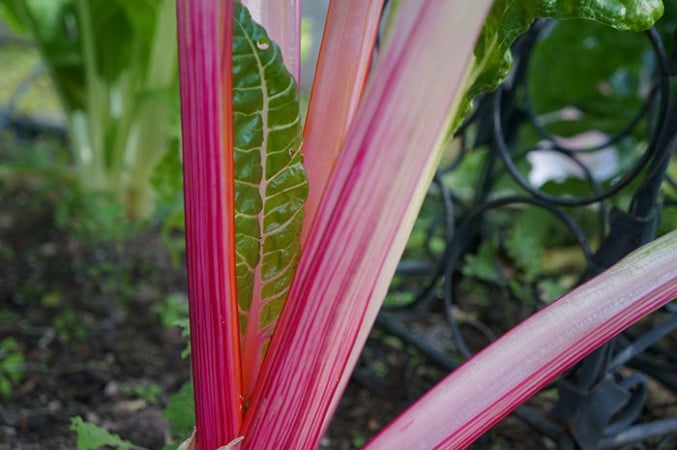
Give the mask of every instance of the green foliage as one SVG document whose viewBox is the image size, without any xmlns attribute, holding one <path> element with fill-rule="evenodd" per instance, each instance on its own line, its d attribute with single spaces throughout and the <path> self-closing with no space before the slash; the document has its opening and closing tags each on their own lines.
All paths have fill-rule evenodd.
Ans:
<svg viewBox="0 0 677 450">
<path fill-rule="evenodd" d="M 454 170 L 448 172 L 443 175 L 444 182 L 457 197 L 464 201 L 470 202 L 475 194 L 475 189 L 479 177 L 482 172 L 482 167 L 485 160 L 485 154 L 479 151 L 475 151 L 463 155 L 460 165 Z"/>
<path fill-rule="evenodd" d="M 499 241 L 497 234 L 493 234 L 492 237 L 486 240 L 481 243 L 476 254 L 471 254 L 467 255 L 462 268 L 463 275 L 469 277 L 475 277 L 485 281 L 496 283 L 502 282 L 504 278 L 500 271 L 498 263 Z"/>
<path fill-rule="evenodd" d="M 640 31 L 648 28 L 663 15 L 663 3 L 659 0 L 582 0 L 578 1 L 556 0 L 526 0 L 517 2 L 512 0 L 496 0 L 493 4 L 475 48 L 473 64 L 468 81 L 469 87 L 459 109 L 452 128 L 456 128 L 469 109 L 473 98 L 482 93 L 495 90 L 509 73 L 512 65 L 512 57 L 510 47 L 517 37 L 526 31 L 536 19 L 541 18 L 593 20 L 623 31 Z"/>
<path fill-rule="evenodd" d="M 313 43 L 313 22 L 311 18 L 307 17 L 302 17 L 301 24 L 300 49 L 301 57 L 301 61 L 304 62 L 307 60 L 310 55 L 311 48 Z"/>
<path fill-rule="evenodd" d="M 557 120 L 548 122 L 548 128 L 560 136 L 568 136 L 591 130 L 597 130 L 610 134 L 620 131 L 641 108 L 649 77 L 643 70 L 646 62 L 639 55 L 650 50 L 646 39 L 642 34 L 620 32 L 589 21 L 572 20 L 559 22 L 554 30 L 536 45 L 531 55 L 531 70 L 529 76 L 529 88 L 533 106 L 538 113 L 554 112 L 566 107 L 574 107 L 582 116 L 574 120 Z M 638 55 L 631 58 L 627 55 Z"/>
<path fill-rule="evenodd" d="M 171 140 L 170 148 L 155 167 L 151 177 L 151 182 L 158 195 L 158 215 L 162 221 L 162 235 L 174 265 L 179 266 L 185 252 L 184 223 L 182 166 L 180 144 L 180 140 L 178 136 Z"/>
<path fill-rule="evenodd" d="M 145 450 L 144 448 L 135 445 L 128 441 L 121 438 L 94 424 L 84 421 L 81 417 L 77 416 L 71 419 L 70 429 L 77 433 L 77 450 L 96 450 L 105 446 L 109 446 L 119 450 Z"/>
<path fill-rule="evenodd" d="M 279 48 L 267 35 L 265 29 L 254 22 L 245 7 L 236 2 L 233 44 L 233 93 L 235 160 L 235 191 L 238 298 L 241 314 L 241 331 L 246 330 L 248 319 L 256 320 L 257 330 L 274 323 L 279 315 L 300 253 L 300 235 L 303 222 L 303 207 L 308 188 L 300 150 L 301 138 L 301 125 L 297 84 L 284 65 Z M 253 302 L 261 302 L 258 318 L 247 316 Z"/>
<path fill-rule="evenodd" d="M 497 212 L 485 218 L 484 223 L 488 230 L 489 236 L 482 241 L 474 253 L 466 255 L 461 270 L 465 277 L 472 278 L 504 288 L 515 297 L 528 304 L 533 303 L 535 297 L 544 302 L 550 302 L 564 293 L 571 287 L 583 270 L 583 262 L 580 250 L 571 242 L 571 238 L 554 216 L 544 209 L 529 206 L 519 210 L 510 210 Z"/>
<path fill-rule="evenodd" d="M 85 326 L 72 309 L 68 309 L 58 314 L 54 319 L 53 325 L 57 334 L 58 339 L 63 342 L 68 342 L 72 340 L 79 342 L 83 342 L 87 334 L 87 330 Z"/>
<path fill-rule="evenodd" d="M 351 443 L 354 449 L 355 448 L 361 448 L 367 443 L 367 439 L 364 434 L 357 430 L 353 430 L 351 433 L 352 439 Z"/>
<path fill-rule="evenodd" d="M 168 249 L 172 264 L 177 268 L 181 265 L 186 248 L 185 243 L 184 226 L 185 228 L 184 216 L 183 199 L 176 206 L 168 208 L 162 216 L 162 236 L 167 249 Z"/>
<path fill-rule="evenodd" d="M 84 109 L 85 99 L 85 77 L 81 67 L 82 59 L 80 44 L 70 28 L 76 19 L 76 14 L 74 2 L 67 0 L 56 0 L 52 1 L 38 0 L 2 0 L 1 3 L 6 17 L 22 31 L 30 35 L 35 41 L 47 63 L 60 95 L 65 103 L 67 109 Z"/>
<path fill-rule="evenodd" d="M 660 223 L 659 224 L 658 235 L 662 235 L 667 233 L 677 228 L 677 208 L 674 204 L 670 207 L 664 207 L 662 211 Z M 672 200 L 677 202 L 677 200 Z"/>
<path fill-rule="evenodd" d="M 553 222 L 552 215 L 542 209 L 536 208 L 529 208 L 522 214 L 521 214 L 510 230 L 505 243 L 508 254 L 522 272 L 525 281 L 530 282 L 534 281 L 543 271 L 543 266 L 541 262 L 541 257 L 545 249 L 545 245 L 553 230 Z"/>
<path fill-rule="evenodd" d="M 667 54 L 670 54 L 675 51 L 674 30 L 677 29 L 677 2 L 671 1 L 667 1 L 665 4 L 665 12 L 657 27 L 662 36 L 663 41 L 666 45 Z"/>
<path fill-rule="evenodd" d="M 175 326 L 182 321 L 188 318 L 188 304 L 186 295 L 170 294 L 161 302 L 156 303 L 152 308 L 153 314 L 157 316 L 162 326 L 167 328 L 170 327 Z"/>
<path fill-rule="evenodd" d="M 120 392 L 123 394 L 135 397 L 143 400 L 149 404 L 155 404 L 158 400 L 161 390 L 160 386 L 145 379 L 132 382 L 125 382 L 120 385 Z"/>
<path fill-rule="evenodd" d="M 568 292 L 572 283 L 564 279 L 551 278 L 546 278 L 538 281 L 538 289 L 540 293 L 541 298 L 543 298 L 547 301 L 551 301 L 558 298 Z"/>
<path fill-rule="evenodd" d="M 181 332 L 182 336 L 186 341 L 186 347 L 182 350 L 181 357 L 184 359 L 189 357 L 191 353 L 190 336 L 190 323 L 187 317 L 183 319 L 179 319 L 173 323 L 181 328 Z"/>
<path fill-rule="evenodd" d="M 2 81 L 0 85 L 0 105 L 7 106 L 10 101 L 13 106 L 12 112 L 14 117 L 29 116 L 47 117 L 49 118 L 58 117 L 61 112 L 61 106 L 48 74 L 44 73 L 36 74 L 36 71 L 40 70 L 40 54 L 36 49 L 18 44 L 14 45 L 10 42 L 3 42 L 0 54 L 0 68 L 2 68 Z M 30 85 L 24 84 L 30 79 Z"/>
<path fill-rule="evenodd" d="M 190 436 L 194 429 L 195 420 L 193 387 L 192 382 L 187 382 L 182 386 L 178 392 L 170 397 L 169 402 L 163 413 L 164 417 L 170 422 L 172 438 L 180 442 L 186 439 Z M 177 444 L 165 445 L 164 450 L 176 450 Z"/>
<path fill-rule="evenodd" d="M 180 328 L 183 336 L 186 340 L 186 347 L 181 354 L 182 358 L 186 358 L 191 354 L 190 343 L 190 328 L 188 302 L 185 296 L 180 295 L 170 294 L 161 302 L 154 305 L 152 309 L 153 314 L 157 316 L 160 322 L 163 327 L 171 327 L 176 326 Z"/>
<path fill-rule="evenodd" d="M 12 28 L 14 32 L 23 35 L 27 32 L 23 26 L 21 19 L 16 15 L 16 11 L 10 7 L 4 2 L 0 2 L 0 15 L 3 19 L 4 23 Z"/>
<path fill-rule="evenodd" d="M 445 245 L 443 224 L 439 221 L 439 217 L 441 206 L 441 195 L 436 188 L 432 186 L 422 205 L 419 215 L 409 238 L 408 244 L 405 253 L 405 257 L 409 259 L 420 257 L 426 258 L 428 254 L 439 255 L 444 251 Z"/>
<path fill-rule="evenodd" d="M 641 108 L 649 86 L 648 59 L 650 49 L 643 34 L 621 32 L 645 30 L 659 19 L 663 11 L 662 2 L 655 0 L 641 1 L 627 0 L 597 1 L 585 0 L 578 2 L 531 0 L 524 2 L 496 0 L 475 50 L 475 60 L 464 104 L 468 106 L 475 95 L 495 89 L 510 71 L 512 59 L 509 49 L 515 38 L 527 30 L 538 17 L 561 19 L 536 45 L 530 57 L 529 94 L 536 113 L 540 115 L 550 131 L 557 135 L 568 136 L 591 130 L 609 134 L 620 131 Z M 574 281 L 570 275 L 580 270 L 580 250 L 573 256 L 568 248 L 570 238 L 557 227 L 552 216 L 544 210 L 528 207 L 520 215 L 508 214 L 505 221 L 496 215 L 489 231 L 491 237 L 481 242 L 475 254 L 467 255 L 462 270 L 465 275 L 507 288 L 516 297 L 531 302 L 535 291 L 541 299 L 548 301 L 564 293 Z M 460 168 L 444 176 L 445 180 L 462 200 L 472 201 L 484 157 L 482 151 L 465 155 Z M 575 174 L 564 179 L 548 181 L 541 189 L 548 194 L 565 197 L 582 197 L 592 194 L 591 183 Z M 635 163 L 639 151 L 643 151 L 645 144 L 632 138 L 617 144 L 618 172 Z M 528 128 L 520 134 L 520 148 L 532 148 L 542 138 Z M 506 176 L 495 181 L 495 190 L 504 194 L 517 191 L 514 181 Z M 586 225 L 595 226 L 594 212 L 574 210 L 574 215 Z M 556 114 L 566 107 L 574 108 L 580 115 L 574 120 Z M 622 206 L 629 201 L 631 187 L 611 200 Z M 526 177 L 532 167 L 526 159 L 516 160 L 519 171 Z M 674 4 L 669 4 L 666 15 L 672 17 L 677 11 Z M 613 175 L 600 180 L 604 187 L 613 180 Z M 646 132 L 641 125 L 634 131 L 641 136 Z M 555 251 L 565 256 L 552 257 Z M 628 59 L 627 54 L 639 55 Z"/>
<path fill-rule="evenodd" d="M 32 36 L 47 66 L 66 113 L 78 179 L 85 191 L 106 193 L 122 204 L 127 215 L 136 219 L 148 217 L 153 208 L 154 193 L 149 181 L 152 170 L 167 149 L 173 117 L 172 110 L 178 103 L 175 26 L 174 0 L 0 0 L 3 13 Z"/>
<path fill-rule="evenodd" d="M 677 228 L 677 189 L 669 184 L 668 182 L 665 182 L 663 186 L 664 197 L 663 200 L 666 203 L 663 208 L 660 222 L 659 224 L 658 235 L 665 234 Z M 668 174 L 673 180 L 677 180 L 677 159 L 673 159 L 668 168 Z"/>
<path fill-rule="evenodd" d="M 137 229 L 132 222 L 129 221 L 124 210 L 121 205 L 108 195 L 102 193 L 88 192 L 84 192 L 82 200 L 82 208 L 79 212 L 80 216 L 77 221 L 70 224 L 72 230 L 79 238 L 88 243 L 95 243 L 105 239 L 113 241 L 122 241 L 132 236 Z"/>
<path fill-rule="evenodd" d="M 155 167 L 151 177 L 151 182 L 157 193 L 159 202 L 169 205 L 174 205 L 177 200 L 181 200 L 181 191 L 183 186 L 181 153 L 179 136 L 172 139 L 171 144 L 168 150 L 163 156 Z"/>
<path fill-rule="evenodd" d="M 19 383 L 24 378 L 25 370 L 25 362 L 23 354 L 19 350 L 19 346 L 15 339 L 10 336 L 0 341 L 0 395 L 4 397 L 11 396 L 15 385 Z"/>
</svg>

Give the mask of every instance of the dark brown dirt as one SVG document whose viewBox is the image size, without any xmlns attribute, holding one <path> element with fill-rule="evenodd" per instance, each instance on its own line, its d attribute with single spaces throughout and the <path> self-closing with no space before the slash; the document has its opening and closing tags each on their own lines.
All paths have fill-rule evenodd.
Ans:
<svg viewBox="0 0 677 450">
<path fill-rule="evenodd" d="M 69 199 L 68 186 L 47 178 L 33 176 L 0 180 L 0 357 L 20 352 L 26 366 L 6 397 L 0 394 L 0 449 L 25 450 L 76 449 L 76 437 L 69 427 L 72 417 L 79 416 L 148 449 L 160 449 L 171 441 L 169 424 L 162 413 L 169 399 L 189 377 L 189 362 L 179 356 L 186 344 L 179 328 L 162 324 L 162 314 L 172 308 L 162 306 L 171 295 L 185 302 L 184 270 L 172 264 L 159 224 L 110 238 L 103 235 L 94 240 L 76 213 L 65 222 L 57 206 Z M 386 362 L 379 376 L 387 383 L 372 384 L 360 366 L 320 447 L 325 450 L 358 449 L 409 404 L 445 374 L 421 360 L 416 366 L 416 374 L 406 373 L 406 357 L 401 350 L 372 333 L 372 349 Z M 523 423 L 509 417 L 493 429 L 485 441 L 472 446 L 473 450 L 498 449 L 536 450 L 544 448 Z M 449 352 L 449 335 L 441 316 L 430 315 L 409 322 L 409 326 L 443 351 Z M 469 344 L 473 350 L 479 349 L 502 331 L 474 325 Z M 672 405 L 670 409 L 657 410 L 659 416 L 674 418 L 674 393 L 660 391 L 661 385 L 651 387 L 655 404 Z M 2 343 L 12 337 L 16 343 L 3 354 Z"/>
<path fill-rule="evenodd" d="M 0 187 L 0 300 L 0 342 L 10 337 L 16 341 L 10 352 L 22 354 L 25 364 L 20 379 L 14 383 L 8 396 L 0 396 L 0 449 L 25 450 L 76 449 L 76 435 L 70 428 L 71 418 L 79 416 L 147 449 L 160 449 L 170 441 L 170 426 L 162 413 L 169 399 L 190 376 L 189 362 L 180 356 L 186 344 L 179 327 L 163 326 L 158 307 L 171 295 L 185 301 L 184 269 L 173 265 L 158 225 L 140 232 L 132 231 L 116 239 L 103 238 L 94 243 L 77 215 L 64 224 L 59 222 L 55 205 L 63 201 L 72 187 L 39 175 L 35 177 L 6 180 Z M 332 428 L 321 447 L 327 449 L 356 448 L 396 414 L 395 404 L 357 384 L 351 384 Z"/>
<path fill-rule="evenodd" d="M 173 265 L 159 225 L 140 231 L 130 230 L 111 238 L 79 215 L 68 181 L 38 173 L 27 176 L 4 178 L 0 184 L 0 321 L 0 342 L 12 337 L 16 342 L 11 351 L 23 355 L 26 366 L 7 397 L 0 396 L 0 449 L 25 450 L 51 450 L 76 448 L 76 435 L 70 428 L 71 418 L 79 416 L 143 447 L 158 450 L 171 441 L 169 422 L 162 416 L 168 400 L 189 378 L 189 362 L 179 356 L 186 345 L 179 328 L 162 325 L 162 305 L 170 295 L 185 301 L 184 268 Z M 421 364 L 414 385 L 408 385 L 401 350 L 386 347 L 383 352 L 391 369 L 385 376 L 387 383 L 376 386 L 363 376 L 350 383 L 328 432 L 320 445 L 323 450 L 357 449 L 444 374 L 438 370 Z M 434 341 L 441 341 L 433 335 L 441 327 L 426 320 L 415 325 Z M 64 204 L 72 209 L 62 218 Z"/>
</svg>

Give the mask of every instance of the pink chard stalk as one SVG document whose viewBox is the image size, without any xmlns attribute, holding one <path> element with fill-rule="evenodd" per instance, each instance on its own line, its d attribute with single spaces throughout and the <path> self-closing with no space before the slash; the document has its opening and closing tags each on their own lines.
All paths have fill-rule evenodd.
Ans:
<svg viewBox="0 0 677 450">
<path fill-rule="evenodd" d="M 236 296 L 234 245 L 235 245 L 233 167 L 233 133 L 231 55 L 233 28 L 233 3 L 209 0 L 177 1 L 183 146 L 184 190 L 186 218 L 186 240 L 190 306 L 191 341 L 196 409 L 196 427 L 199 432 L 200 449 L 213 449 L 230 441 L 239 431 L 242 419 L 242 388 L 238 330 L 236 326 L 238 315 Z"/>
<path fill-rule="evenodd" d="M 331 1 L 305 126 L 302 131 L 298 98 L 299 0 L 248 0 L 254 20 L 246 8 L 233 0 L 178 0 L 187 249 L 197 432 L 189 445 L 202 450 L 225 448 L 260 449 L 313 449 L 319 445 L 380 307 L 437 164 L 445 138 L 467 103 L 466 93 L 481 66 L 475 43 L 493 1 L 489 0 L 411 0 L 393 3 L 397 11 L 386 42 L 372 67 L 370 63 L 383 0 Z M 547 382 L 624 328 L 677 295 L 677 233 L 673 233 L 636 253 L 527 321 L 456 371 L 379 435 L 365 448 L 463 448 Z M 478 48 L 494 48 L 496 41 L 484 38 Z M 498 381 L 492 374 L 507 371 Z"/>
<path fill-rule="evenodd" d="M 673 231 L 631 254 L 602 274 L 579 287 L 523 322 L 449 375 L 364 448 L 371 449 L 395 449 L 398 442 L 418 442 L 421 448 L 437 448 L 460 449 L 466 447 L 554 378 L 641 318 L 677 297 L 677 231 Z M 461 405 L 453 409 L 448 405 Z"/>
</svg>

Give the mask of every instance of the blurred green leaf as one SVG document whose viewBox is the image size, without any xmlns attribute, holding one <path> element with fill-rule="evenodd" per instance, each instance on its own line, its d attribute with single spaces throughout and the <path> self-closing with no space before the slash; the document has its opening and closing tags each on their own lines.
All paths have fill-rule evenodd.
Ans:
<svg viewBox="0 0 677 450">
<path fill-rule="evenodd" d="M 661 217 L 658 229 L 657 235 L 662 235 L 667 233 L 677 228 L 677 206 L 673 205 L 669 206 L 664 206 L 661 213 Z M 677 198 L 672 200 L 677 202 Z"/>
<path fill-rule="evenodd" d="M 94 424 L 83 421 L 82 417 L 77 416 L 71 419 L 70 429 L 77 433 L 77 450 L 95 450 L 105 446 L 110 446 L 118 450 L 144 450 L 143 447 L 137 446 L 115 434 L 113 434 L 102 428 Z"/>
<path fill-rule="evenodd" d="M 152 170 L 168 148 L 168 140 L 179 133 L 169 131 L 178 124 L 171 110 L 178 104 L 178 80 L 175 28 L 175 0 L 0 0 L 6 14 L 17 21 L 29 32 L 41 54 L 65 109 L 78 181 L 86 191 L 107 194 L 123 206 L 127 217 L 137 220 L 148 218 L 154 209 L 154 194 L 150 181 Z"/>
<path fill-rule="evenodd" d="M 538 288 L 541 295 L 539 296 L 547 303 L 553 301 L 568 292 L 571 288 L 570 284 L 565 283 L 560 280 L 552 279 L 544 279 L 538 283 Z"/>
<path fill-rule="evenodd" d="M 171 206 L 175 206 L 177 201 L 181 203 L 183 182 L 182 177 L 182 168 L 180 142 L 178 138 L 175 138 L 170 141 L 169 147 L 162 158 L 154 168 L 151 177 L 151 182 L 158 195 L 158 202 Z"/>
<path fill-rule="evenodd" d="M 497 234 L 493 234 L 489 239 L 482 242 L 479 247 L 476 255 L 467 255 L 464 264 L 462 268 L 462 272 L 465 276 L 474 277 L 490 282 L 501 284 L 505 280 L 501 273 L 498 261 L 499 241 Z"/>
<path fill-rule="evenodd" d="M 552 231 L 550 225 L 552 221 L 552 216 L 543 209 L 530 207 L 526 209 L 517 219 L 513 226 L 509 232 L 505 244 L 508 255 L 523 272 L 524 280 L 531 283 L 543 270 L 541 262 L 541 257 L 545 248 L 545 244 Z"/>
<path fill-rule="evenodd" d="M 11 16 L 21 22 L 21 28 L 27 31 L 32 37 L 48 65 L 50 73 L 67 109 L 83 109 L 85 104 L 85 77 L 79 29 L 79 20 L 73 0 L 0 0 L 5 9 L 10 12 Z"/>
<path fill-rule="evenodd" d="M 189 381 L 182 385 L 178 392 L 170 397 L 168 404 L 163 413 L 164 417 L 170 422 L 172 438 L 182 441 L 188 438 L 194 430 L 195 420 L 193 393 L 193 384 Z M 165 446 L 165 450 L 174 449 L 178 446 L 176 444 Z"/>
<path fill-rule="evenodd" d="M 641 109 L 648 86 L 649 74 L 641 72 L 646 65 L 641 55 L 650 50 L 646 37 L 642 34 L 623 32 L 586 20 L 559 21 L 553 30 L 543 39 L 537 43 L 530 57 L 529 90 L 533 107 L 537 113 L 553 113 L 566 107 L 575 108 L 580 117 L 573 119 L 569 118 L 551 119 L 547 126 L 555 134 L 569 136 L 591 130 L 599 130 L 608 134 L 618 133 Z"/>
<path fill-rule="evenodd" d="M 581 198 L 589 195 L 593 192 L 590 183 L 585 179 L 569 177 L 561 181 L 552 180 L 545 183 L 540 190 L 544 193 L 556 196 L 576 198 Z"/>
<path fill-rule="evenodd" d="M 620 30 L 639 31 L 649 28 L 663 13 L 663 3 L 659 0 L 586 0 L 574 1 L 528 0 L 517 1 L 511 0 L 496 0 L 493 4 L 475 48 L 474 54 L 475 58 L 469 79 L 469 87 L 459 109 L 452 128 L 458 126 L 465 114 L 469 111 L 472 99 L 481 93 L 495 90 L 509 73 L 512 65 L 512 57 L 510 47 L 518 36 L 527 31 L 534 21 L 539 18 L 570 19 L 584 19 L 596 21 Z"/>
</svg>

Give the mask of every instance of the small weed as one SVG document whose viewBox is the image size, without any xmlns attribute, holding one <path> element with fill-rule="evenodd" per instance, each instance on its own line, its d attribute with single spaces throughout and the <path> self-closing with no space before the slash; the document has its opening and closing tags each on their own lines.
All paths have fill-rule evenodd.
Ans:
<svg viewBox="0 0 677 450">
<path fill-rule="evenodd" d="M 163 327 L 180 326 L 180 323 L 188 318 L 188 303 L 185 295 L 177 294 L 169 294 L 163 301 L 154 305 L 152 309 L 153 314 L 157 317 Z"/>
<path fill-rule="evenodd" d="M 78 416 L 71 419 L 70 429 L 76 432 L 77 436 L 77 446 L 78 450 L 94 450 L 102 447 L 107 446 L 120 450 L 144 450 L 144 448 L 137 446 L 115 434 L 113 434 L 95 424 L 83 421 L 81 417 Z"/>
<path fill-rule="evenodd" d="M 85 326 L 72 310 L 69 309 L 59 314 L 54 318 L 53 325 L 58 337 L 59 341 L 66 343 L 72 340 L 79 342 L 83 342 L 87 334 L 87 331 Z"/>
<path fill-rule="evenodd" d="M 163 413 L 164 417 L 170 422 L 171 428 L 171 434 L 173 438 L 180 442 L 188 437 L 194 429 L 195 421 L 193 393 L 193 387 L 192 382 L 188 381 L 179 390 L 179 391 L 170 397 L 168 404 Z M 165 446 L 163 450 L 171 450 L 176 449 L 177 444 L 171 444 Z"/>
<path fill-rule="evenodd" d="M 153 314 L 157 317 L 163 327 L 171 327 L 175 326 L 180 328 L 182 332 L 182 336 L 186 341 L 186 347 L 181 354 L 182 358 L 186 358 L 191 354 L 190 343 L 190 328 L 188 312 L 188 303 L 185 295 L 171 294 L 165 298 L 163 302 L 155 305 L 152 310 Z"/>
<path fill-rule="evenodd" d="M 25 363 L 23 354 L 19 350 L 18 344 L 14 338 L 8 337 L 0 342 L 0 395 L 6 398 L 12 395 L 14 386 L 18 384 L 23 379 L 25 372 Z"/>
<path fill-rule="evenodd" d="M 364 435 L 358 431 L 353 430 L 351 434 L 352 436 L 351 443 L 354 448 L 361 448 L 365 445 L 367 441 Z"/>
<path fill-rule="evenodd" d="M 2 309 L 1 311 L 0 309 L 0 324 L 5 323 L 12 323 L 20 320 L 20 317 L 14 312 L 6 309 Z"/>
<path fill-rule="evenodd" d="M 149 404 L 153 404 L 157 402 L 160 394 L 161 394 L 161 390 L 160 386 L 147 380 L 143 379 L 135 382 L 125 383 L 120 386 L 120 392 L 124 394 L 133 396 L 141 399 Z"/>
</svg>

